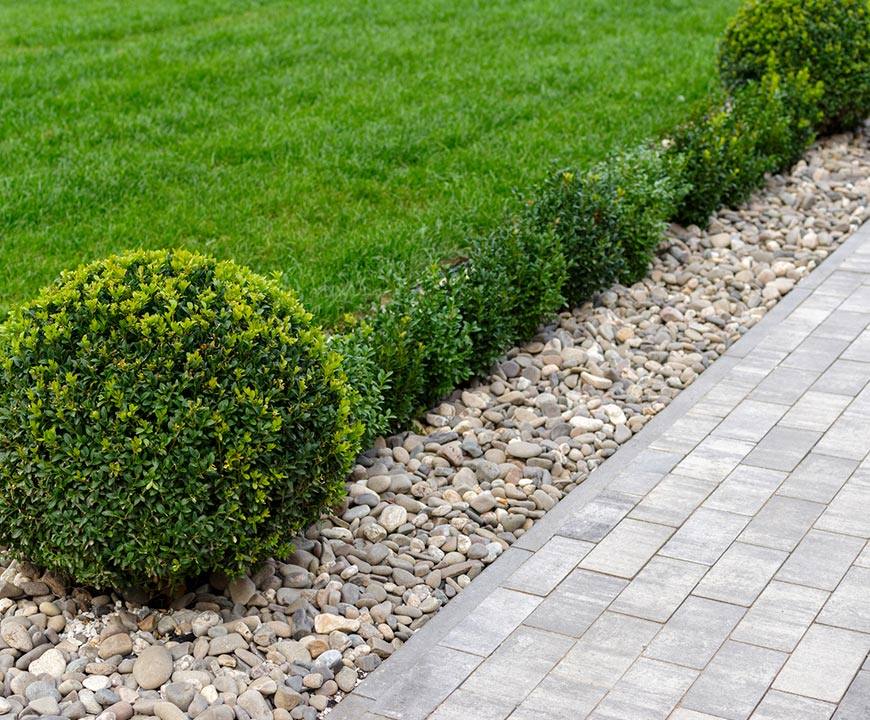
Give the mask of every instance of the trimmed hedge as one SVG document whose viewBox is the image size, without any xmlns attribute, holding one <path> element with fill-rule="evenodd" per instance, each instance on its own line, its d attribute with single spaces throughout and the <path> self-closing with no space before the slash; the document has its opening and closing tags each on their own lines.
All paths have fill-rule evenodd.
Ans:
<svg viewBox="0 0 870 720">
<path fill-rule="evenodd" d="M 232 576 L 268 556 L 289 551 L 289 540 L 342 498 L 344 477 L 357 450 L 361 428 L 349 422 L 351 405 L 338 355 L 328 350 L 322 333 L 292 295 L 242 267 L 181 251 L 136 253 L 108 258 L 65 274 L 33 301 L 13 312 L 0 331 L 0 542 L 39 565 L 96 586 L 169 588 L 206 571 L 222 571 Z"/>
<path fill-rule="evenodd" d="M 713 93 L 695 112 L 694 116 L 666 140 L 669 154 L 680 164 L 686 192 L 673 217 L 684 225 L 692 223 L 705 227 L 711 214 L 721 206 L 740 204 L 763 183 L 765 174 L 786 169 L 798 159 L 814 139 L 813 125 L 820 115 L 817 104 L 821 94 L 821 85 L 809 83 L 805 70 L 787 81 L 771 70 L 758 81 L 748 82 L 729 95 L 724 90 Z"/>
<path fill-rule="evenodd" d="M 367 319 L 351 322 L 351 328 L 333 340 L 334 347 L 344 354 L 350 382 L 360 400 L 355 417 L 366 425 L 365 443 L 390 429 L 407 425 L 424 409 L 458 385 L 487 370 L 495 359 L 513 344 L 532 333 L 543 318 L 555 312 L 564 303 L 560 291 L 565 271 L 561 246 L 551 233 L 537 231 L 522 218 L 516 218 L 490 234 L 473 239 L 467 260 L 452 268 L 431 268 L 419 283 L 401 286 L 388 303 L 374 309 Z"/>
<path fill-rule="evenodd" d="M 870 115 L 870 10 L 867 0 L 750 0 L 743 4 L 727 28 L 720 44 L 719 67 L 723 82 L 730 88 L 737 88 L 748 82 L 759 81 L 771 67 L 786 78 L 805 71 L 811 83 L 821 82 L 823 90 L 820 100 L 821 114 L 817 122 L 819 128 L 826 132 L 855 127 Z"/>
<path fill-rule="evenodd" d="M 569 304 L 576 305 L 588 300 L 594 293 L 615 283 L 632 283 L 645 275 L 665 227 L 683 193 L 679 158 L 668 157 L 655 148 L 641 147 L 630 151 L 616 154 L 585 172 L 569 169 L 554 174 L 529 200 L 529 216 L 540 232 L 553 232 L 559 239 L 566 259 L 567 271 L 565 294 Z"/>
</svg>

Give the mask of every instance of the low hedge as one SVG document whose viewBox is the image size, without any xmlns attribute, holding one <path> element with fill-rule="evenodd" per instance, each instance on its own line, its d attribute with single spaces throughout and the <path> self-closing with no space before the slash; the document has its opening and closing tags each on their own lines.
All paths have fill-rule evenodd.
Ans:
<svg viewBox="0 0 870 720">
<path fill-rule="evenodd" d="M 576 305 L 586 301 L 596 292 L 617 282 L 632 283 L 645 275 L 655 249 L 661 240 L 666 223 L 683 194 L 680 160 L 669 157 L 653 147 L 641 147 L 615 155 L 585 172 L 571 169 L 556 172 L 528 200 L 528 215 L 539 232 L 552 232 L 559 238 L 566 261 L 567 271 L 564 293 L 570 305 Z"/>
<path fill-rule="evenodd" d="M 181 251 L 138 252 L 93 263 L 66 274 L 34 300 L 13 312 L 0 330 L 0 543 L 39 565 L 95 586 L 167 589 L 203 572 L 222 571 L 232 576 L 267 556 L 288 552 L 293 534 L 305 528 L 343 496 L 343 479 L 358 448 L 361 428 L 348 420 L 352 409 L 338 355 L 327 349 L 324 336 L 294 297 L 268 280 L 238 266 Z"/>
<path fill-rule="evenodd" d="M 723 90 L 715 91 L 699 105 L 690 119 L 665 140 L 669 153 L 681 169 L 685 192 L 673 216 L 679 223 L 706 226 L 711 214 L 721 206 L 740 204 L 763 183 L 765 174 L 786 169 L 798 159 L 815 139 L 813 128 L 820 115 L 818 101 L 821 95 L 821 84 L 811 84 L 805 70 L 790 78 L 784 78 L 774 71 L 770 71 L 759 80 L 746 83 L 730 94 Z"/>
<path fill-rule="evenodd" d="M 811 84 L 821 83 L 820 114 L 817 120 L 818 129 L 825 132 L 852 128 L 870 116 L 870 7 L 867 0 L 750 0 L 742 5 L 728 26 L 720 44 L 719 55 L 719 70 L 724 83 L 729 88 L 737 88 L 746 83 L 760 80 L 771 67 L 783 76 L 791 77 L 805 71 Z"/>
</svg>

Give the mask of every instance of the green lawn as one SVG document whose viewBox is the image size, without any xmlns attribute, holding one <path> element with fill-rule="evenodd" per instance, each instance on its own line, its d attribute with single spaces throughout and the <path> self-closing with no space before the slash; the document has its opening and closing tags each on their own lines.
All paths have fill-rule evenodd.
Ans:
<svg viewBox="0 0 870 720">
<path fill-rule="evenodd" d="M 716 41 L 738 0 L 287 0 L 171 0 L 0 0 L 0 310 L 30 295 L 67 266 L 127 247 L 185 246 L 240 261 L 264 272 L 278 271 L 324 322 L 364 305 L 390 285 L 390 274 L 459 252 L 468 233 L 497 222 L 514 191 L 541 179 L 552 163 L 589 163 L 620 144 L 641 140 L 676 121 L 713 78 Z"/>
</svg>

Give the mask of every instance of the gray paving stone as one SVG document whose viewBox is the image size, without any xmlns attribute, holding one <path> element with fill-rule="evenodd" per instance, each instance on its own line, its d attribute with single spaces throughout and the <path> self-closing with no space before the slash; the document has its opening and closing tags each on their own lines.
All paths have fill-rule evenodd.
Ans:
<svg viewBox="0 0 870 720">
<path fill-rule="evenodd" d="M 777 367 L 767 376 L 749 396 L 755 400 L 791 405 L 795 403 L 800 397 L 819 377 L 820 373 L 816 371 L 782 367 Z"/>
<path fill-rule="evenodd" d="M 787 553 L 779 550 L 736 542 L 729 548 L 709 571 L 694 590 L 693 594 L 703 597 L 748 607 L 753 603 L 787 557 Z"/>
<path fill-rule="evenodd" d="M 870 482 L 870 478 L 859 470 L 848 480 L 815 524 L 816 528 L 829 531 L 858 536 L 866 539 L 870 537 Z"/>
<path fill-rule="evenodd" d="M 621 472 L 613 479 L 608 488 L 610 492 L 636 496 L 636 500 L 645 495 L 660 482 L 665 475 L 665 473 L 629 469 Z"/>
<path fill-rule="evenodd" d="M 722 647 L 690 689 L 683 700 L 681 706 L 707 713 L 729 720 L 747 720 L 787 658 L 784 653 L 728 640 Z"/>
<path fill-rule="evenodd" d="M 779 404 L 750 399 L 745 399 L 712 431 L 712 436 L 722 436 L 757 442 L 772 429 L 788 410 L 787 406 Z"/>
<path fill-rule="evenodd" d="M 345 696 L 340 705 L 335 707 L 330 716 L 336 720 L 381 720 L 384 716 L 379 717 L 367 711 L 374 705 L 374 701 L 357 693 L 353 693 Z"/>
<path fill-rule="evenodd" d="M 569 574 L 549 596 L 526 618 L 525 624 L 542 629 L 575 637 L 581 636 L 604 611 L 629 582 L 627 580 L 585 570 L 579 569 Z"/>
<path fill-rule="evenodd" d="M 703 501 L 716 486 L 716 482 L 670 473 L 644 498 L 639 502 L 629 514 L 630 518 L 679 527 Z"/>
<path fill-rule="evenodd" d="M 776 330 L 785 327 L 791 328 L 794 332 L 801 331 L 806 335 L 817 329 L 820 324 L 831 315 L 832 309 L 830 302 L 823 298 L 814 300 L 811 294 L 794 310 L 790 313 L 785 321 L 778 324 Z"/>
<path fill-rule="evenodd" d="M 687 454 L 716 427 L 719 422 L 719 418 L 690 411 L 684 416 L 675 421 L 671 427 L 650 446 L 653 448 L 677 452 L 683 455 Z"/>
<path fill-rule="evenodd" d="M 613 602 L 611 610 L 659 622 L 666 622 L 692 590 L 708 569 L 707 566 L 655 555 Z"/>
<path fill-rule="evenodd" d="M 423 720 L 430 714 L 462 683 L 481 661 L 481 657 L 437 645 L 432 647 L 428 653 L 422 655 L 411 670 L 396 677 L 388 692 L 376 700 L 371 712 L 383 715 L 400 717 L 404 720 Z"/>
<path fill-rule="evenodd" d="M 463 689 L 482 698 L 496 698 L 502 702 L 518 704 L 529 694 L 565 654 L 575 641 L 571 638 L 522 625 L 494 653 L 480 664 L 462 685 Z"/>
<path fill-rule="evenodd" d="M 684 708 L 678 708 L 669 716 L 668 720 L 725 720 L 725 719 L 705 713 L 695 711 Z"/>
<path fill-rule="evenodd" d="M 707 392 L 704 396 L 693 408 L 693 412 L 699 414 L 717 418 L 724 418 L 745 398 L 749 389 L 743 383 L 735 382 L 730 382 L 726 379 L 721 381 Z"/>
<path fill-rule="evenodd" d="M 840 306 L 838 310 L 853 312 L 865 312 L 870 305 L 870 287 L 863 284 L 854 289 L 843 302 Z"/>
<path fill-rule="evenodd" d="M 773 581 L 764 590 L 740 622 L 732 634 L 732 639 L 786 652 L 792 652 L 828 598 L 829 593 L 822 590 L 781 582 Z"/>
<path fill-rule="evenodd" d="M 816 311 L 809 311 L 810 320 L 803 320 L 796 318 L 798 311 L 794 311 L 791 315 L 774 328 L 769 331 L 764 339 L 759 342 L 758 347 L 765 349 L 782 349 L 790 352 L 794 351 L 825 318 L 828 313 Z"/>
<path fill-rule="evenodd" d="M 697 671 L 667 663 L 645 658 L 639 658 L 600 703 L 588 720 L 665 720 L 698 675 Z"/>
<path fill-rule="evenodd" d="M 830 720 L 836 706 L 832 704 L 774 690 L 769 690 L 751 717 L 751 720 Z"/>
<path fill-rule="evenodd" d="M 553 537 L 523 563 L 504 583 L 505 587 L 527 593 L 545 596 L 549 594 L 595 545 L 591 543 L 558 536 Z"/>
<path fill-rule="evenodd" d="M 796 498 L 774 495 L 750 522 L 739 538 L 743 542 L 751 543 L 781 550 L 790 551 L 794 549 L 824 510 L 824 505 Z"/>
<path fill-rule="evenodd" d="M 864 671 L 859 673 L 851 684 L 834 716 L 834 720 L 867 720 L 870 716 L 870 672 Z"/>
<path fill-rule="evenodd" d="M 821 531 L 813 529 L 808 533 L 782 566 L 777 574 L 776 579 L 811 587 L 831 591 L 835 589 L 862 549 L 863 540 L 855 537 Z"/>
<path fill-rule="evenodd" d="M 870 363 L 866 363 L 840 359 L 832 364 L 818 379 L 812 386 L 812 390 L 831 393 L 855 396 L 870 382 Z"/>
<path fill-rule="evenodd" d="M 633 471 L 655 472 L 664 475 L 671 471 L 676 464 L 682 459 L 683 455 L 682 453 L 656 449 L 648 447 L 639 452 L 630 463 L 627 469 Z"/>
<path fill-rule="evenodd" d="M 554 669 L 553 674 L 557 674 L 577 684 L 584 684 L 610 690 L 642 653 L 661 626 L 657 623 L 607 611 L 602 615 L 576 643 Z"/>
<path fill-rule="evenodd" d="M 586 718 L 607 692 L 606 688 L 575 681 L 570 675 L 566 675 L 555 670 L 544 678 L 541 682 L 517 708 L 508 720 L 552 720 L 556 718 Z"/>
<path fill-rule="evenodd" d="M 770 431 L 755 447 L 746 457 L 745 463 L 775 470 L 792 471 L 822 436 L 820 432 L 777 426 Z"/>
<path fill-rule="evenodd" d="M 791 367 L 808 370 L 822 371 L 828 367 L 840 354 L 849 345 L 850 341 L 827 337 L 807 337 L 782 363 L 782 367 Z"/>
<path fill-rule="evenodd" d="M 587 503 L 568 519 L 559 530 L 558 534 L 571 538 L 596 543 L 603 539 L 631 510 L 640 499 L 635 496 L 609 489 L 604 491 L 591 501 Z M 657 478 L 663 477 L 656 474 Z"/>
<path fill-rule="evenodd" d="M 866 418 L 870 418 L 870 387 L 865 386 L 863 390 L 855 396 L 848 408 L 848 412 L 853 415 L 858 415 Z"/>
<path fill-rule="evenodd" d="M 852 413 L 847 409 L 823 436 L 815 448 L 818 453 L 856 460 L 862 460 L 870 450 L 870 423 L 864 415 Z"/>
<path fill-rule="evenodd" d="M 856 560 L 854 561 L 857 566 L 866 567 L 870 567 L 870 542 L 865 544 L 864 548 Z"/>
<path fill-rule="evenodd" d="M 579 567 L 631 579 L 660 548 L 673 533 L 673 528 L 666 526 L 624 518 L 581 562 Z"/>
<path fill-rule="evenodd" d="M 685 476 L 698 478 L 704 480 L 718 482 L 726 478 L 754 447 L 752 442 L 720 437 L 710 436 L 704 440 L 676 466 L 675 473 Z"/>
<path fill-rule="evenodd" d="M 820 454 L 812 452 L 805 457 L 794 471 L 790 473 L 779 489 L 777 494 L 795 497 L 821 503 L 829 503 L 840 489 L 858 465 L 858 461 Z"/>
<path fill-rule="evenodd" d="M 472 717 L 476 720 L 504 720 L 509 717 L 515 707 L 515 703 L 498 698 L 489 697 L 482 703 L 480 696 L 461 688 L 452 693 L 427 720 L 467 720 Z"/>
<path fill-rule="evenodd" d="M 703 503 L 703 507 L 751 516 L 757 513 L 787 477 L 783 472 L 745 465 L 739 465 Z"/>
<path fill-rule="evenodd" d="M 543 598 L 525 593 L 503 588 L 498 588 L 490 594 L 467 616 L 454 627 L 440 643 L 454 649 L 482 656 L 486 656 L 493 652 L 523 621 L 539 604 Z"/>
<path fill-rule="evenodd" d="M 851 342 L 847 350 L 842 355 L 842 359 L 864 362 L 870 361 L 870 332 L 865 330 Z"/>
<path fill-rule="evenodd" d="M 814 293 L 834 295 L 844 299 L 850 295 L 854 290 L 861 286 L 863 279 L 861 274 L 846 271 L 839 269 L 830 274 L 819 286 Z"/>
<path fill-rule="evenodd" d="M 870 633 L 870 568 L 852 567 L 848 572 L 831 596 L 818 618 L 818 622 L 843 628 Z"/>
<path fill-rule="evenodd" d="M 744 615 L 745 608 L 738 606 L 698 597 L 690 596 L 673 615 L 654 639 L 645 652 L 645 656 L 701 670 L 706 666 Z"/>
<path fill-rule="evenodd" d="M 858 272 L 866 273 L 869 268 L 870 270 L 870 260 L 864 257 L 858 257 L 854 255 L 842 263 L 843 269 Z"/>
<path fill-rule="evenodd" d="M 841 700 L 854 676 L 861 666 L 870 648 L 870 635 L 813 623 L 773 683 L 774 689 L 835 703 Z"/>
<path fill-rule="evenodd" d="M 763 380 L 788 354 L 785 350 L 775 350 L 760 348 L 756 347 L 739 362 L 728 374 L 736 373 L 751 374 L 753 379 L 752 383 L 753 387 Z"/>
<path fill-rule="evenodd" d="M 825 432 L 852 401 L 852 396 L 820 392 L 809 390 L 800 399 L 782 418 L 779 423 L 782 426 Z"/>
<path fill-rule="evenodd" d="M 813 337 L 832 338 L 840 340 L 852 341 L 870 325 L 870 314 L 863 312 L 855 312 L 838 310 L 827 317 L 810 336 Z"/>
<path fill-rule="evenodd" d="M 747 517 L 719 510 L 701 507 L 679 528 L 661 550 L 661 555 L 712 566 L 740 533 L 749 521 Z"/>
</svg>

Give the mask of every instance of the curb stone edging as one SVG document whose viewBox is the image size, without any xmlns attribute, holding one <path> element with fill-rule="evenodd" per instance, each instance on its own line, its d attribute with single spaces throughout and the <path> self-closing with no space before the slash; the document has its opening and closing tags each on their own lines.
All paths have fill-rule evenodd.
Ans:
<svg viewBox="0 0 870 720">
<path fill-rule="evenodd" d="M 656 440 L 677 420 L 685 415 L 701 397 L 726 375 L 742 359 L 748 356 L 770 332 L 808 297 L 828 277 L 839 268 L 848 271 L 847 262 L 864 242 L 870 242 L 870 221 L 866 221 L 743 336 L 643 428 L 589 475 L 585 481 L 570 493 L 476 578 L 463 592 L 453 599 L 384 663 L 369 675 L 329 713 L 330 720 L 402 720 L 400 715 L 386 716 L 371 712 L 377 700 L 389 691 L 396 675 L 412 672 L 417 663 L 429 655 L 433 646 L 439 641 L 525 560 L 555 535 L 569 514 L 575 513 L 606 490 L 611 480 L 634 461 L 647 454 L 649 461 L 661 464 L 656 468 L 667 473 L 683 455 L 652 448 Z"/>
</svg>

